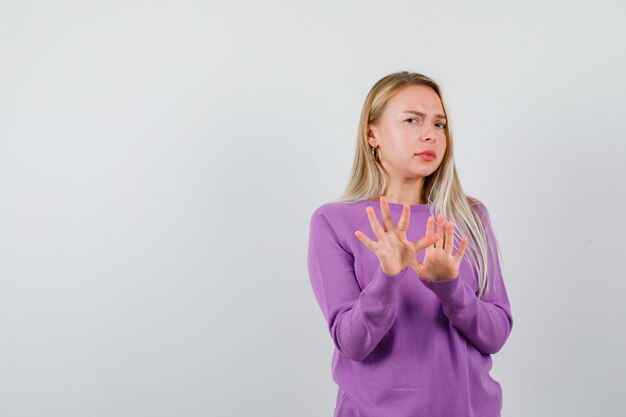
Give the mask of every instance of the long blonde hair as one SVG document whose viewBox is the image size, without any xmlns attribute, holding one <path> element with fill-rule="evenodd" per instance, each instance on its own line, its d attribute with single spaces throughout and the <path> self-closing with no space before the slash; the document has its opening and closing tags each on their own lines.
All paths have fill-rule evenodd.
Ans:
<svg viewBox="0 0 626 417">
<path fill-rule="evenodd" d="M 495 258 L 500 259 L 500 250 L 497 242 L 487 242 L 487 235 L 477 207 L 481 204 L 479 200 L 464 194 L 457 173 L 454 160 L 452 133 L 450 127 L 450 116 L 446 110 L 441 88 L 434 80 L 420 73 L 401 71 L 386 76 L 375 83 L 366 97 L 361 114 L 358 130 L 355 157 L 349 181 L 345 191 L 335 202 L 347 202 L 375 199 L 386 193 L 388 181 L 385 171 L 379 160 L 374 158 L 367 140 L 368 124 L 377 122 L 381 117 L 388 101 L 402 88 L 411 85 L 425 85 L 430 87 L 439 95 L 447 120 L 444 129 L 447 140 L 446 150 L 441 163 L 437 170 L 424 179 L 421 200 L 430 204 L 430 214 L 436 217 L 441 213 L 446 219 L 454 222 L 455 226 L 454 232 L 456 248 L 462 236 L 468 236 L 468 244 L 464 255 L 478 276 L 478 298 L 483 298 L 489 288 L 489 279 L 487 250 L 492 261 L 489 267 L 493 271 Z M 487 213 L 484 221 L 489 221 Z"/>
</svg>

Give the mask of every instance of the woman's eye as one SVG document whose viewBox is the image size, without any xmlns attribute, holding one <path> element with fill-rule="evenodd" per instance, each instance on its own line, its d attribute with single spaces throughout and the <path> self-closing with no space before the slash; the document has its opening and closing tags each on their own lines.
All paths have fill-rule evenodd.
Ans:
<svg viewBox="0 0 626 417">
<path fill-rule="evenodd" d="M 409 124 L 414 124 L 410 122 L 412 121 L 416 121 L 419 122 L 419 120 L 415 118 L 410 118 L 405 120 L 405 121 L 411 123 Z M 436 125 L 440 125 L 440 129 L 444 129 L 445 127 L 445 123 L 439 122 L 440 123 L 436 123 Z"/>
</svg>

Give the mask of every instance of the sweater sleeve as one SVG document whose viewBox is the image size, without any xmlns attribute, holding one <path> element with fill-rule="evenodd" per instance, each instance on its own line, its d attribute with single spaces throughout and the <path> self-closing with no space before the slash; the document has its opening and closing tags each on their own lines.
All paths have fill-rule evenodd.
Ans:
<svg viewBox="0 0 626 417">
<path fill-rule="evenodd" d="M 469 284 L 458 278 L 449 280 L 431 281 L 420 277 L 420 281 L 436 294 L 442 303 L 443 311 L 457 329 L 483 354 L 495 354 L 503 347 L 512 329 L 513 321 L 509 302 L 497 254 L 497 245 L 487 209 L 481 203 L 478 208 L 486 232 L 489 288 L 482 300 L 478 298 Z"/>
<path fill-rule="evenodd" d="M 346 357 L 356 361 L 362 361 L 370 354 L 393 325 L 397 312 L 398 290 L 401 280 L 406 278 L 412 270 L 410 267 L 395 275 L 386 275 L 378 264 L 370 282 L 361 290 L 356 278 L 354 267 L 354 256 L 341 242 L 323 210 L 318 209 L 311 216 L 308 251 L 308 268 L 310 281 L 318 304 L 327 322 L 330 335 L 337 350 Z"/>
</svg>

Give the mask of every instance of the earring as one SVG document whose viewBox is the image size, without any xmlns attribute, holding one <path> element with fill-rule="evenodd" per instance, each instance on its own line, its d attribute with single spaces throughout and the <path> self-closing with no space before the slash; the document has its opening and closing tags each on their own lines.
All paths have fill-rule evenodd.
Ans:
<svg viewBox="0 0 626 417">
<path fill-rule="evenodd" d="M 375 161 L 378 161 L 379 160 L 377 151 L 376 150 L 377 148 L 372 147 L 372 148 L 371 152 Z"/>
</svg>

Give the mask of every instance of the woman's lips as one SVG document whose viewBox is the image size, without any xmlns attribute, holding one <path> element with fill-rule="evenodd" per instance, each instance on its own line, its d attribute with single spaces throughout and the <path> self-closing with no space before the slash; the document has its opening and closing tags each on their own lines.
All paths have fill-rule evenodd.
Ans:
<svg viewBox="0 0 626 417">
<path fill-rule="evenodd" d="M 421 153 L 423 154 L 415 154 L 422 159 L 427 161 L 431 161 L 435 159 L 435 157 L 430 154 L 426 153 Z"/>
</svg>

